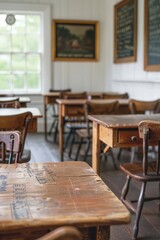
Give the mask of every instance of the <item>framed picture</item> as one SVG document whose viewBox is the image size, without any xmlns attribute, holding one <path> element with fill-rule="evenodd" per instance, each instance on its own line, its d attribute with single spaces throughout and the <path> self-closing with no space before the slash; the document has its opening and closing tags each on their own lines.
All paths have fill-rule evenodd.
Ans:
<svg viewBox="0 0 160 240">
<path fill-rule="evenodd" d="M 145 0 L 145 18 L 144 41 L 144 70 L 149 71 L 160 71 L 160 1 L 155 0 L 149 1 L 150 0 Z"/>
<path fill-rule="evenodd" d="M 114 6 L 114 62 L 117 63 L 132 62 L 136 61 L 137 53 L 137 0 L 124 0 Z"/>
<path fill-rule="evenodd" d="M 52 25 L 52 60 L 55 61 L 98 61 L 99 53 L 99 23 L 96 21 L 90 21 L 68 20 L 53 20 Z"/>
</svg>

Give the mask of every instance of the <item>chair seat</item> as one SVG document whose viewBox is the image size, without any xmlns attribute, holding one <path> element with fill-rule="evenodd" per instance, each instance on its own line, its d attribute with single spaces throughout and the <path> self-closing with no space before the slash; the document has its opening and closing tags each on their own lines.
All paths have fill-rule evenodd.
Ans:
<svg viewBox="0 0 160 240">
<path fill-rule="evenodd" d="M 140 181 L 154 181 L 159 179 L 160 181 L 160 175 L 158 176 L 154 174 L 153 176 L 153 172 L 155 172 L 156 164 L 156 162 L 151 162 L 148 167 L 148 175 L 143 176 L 143 167 L 142 163 L 138 163 L 134 162 L 136 163 L 126 163 L 120 166 L 121 170 L 125 172 L 128 175 Z"/>
<path fill-rule="evenodd" d="M 89 138 L 90 137 L 88 133 L 87 129 L 80 129 L 75 132 L 77 133 L 79 137 L 84 138 Z"/>
</svg>

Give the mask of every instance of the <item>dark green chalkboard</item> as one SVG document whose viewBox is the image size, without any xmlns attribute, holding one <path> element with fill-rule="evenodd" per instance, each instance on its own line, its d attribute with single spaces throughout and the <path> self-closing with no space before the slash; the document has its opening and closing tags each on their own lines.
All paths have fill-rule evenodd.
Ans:
<svg viewBox="0 0 160 240">
<path fill-rule="evenodd" d="M 144 47 L 145 45 L 144 52 L 144 69 L 148 71 L 160 71 L 160 0 L 145 0 L 145 33 L 144 38 L 145 42 Z"/>
<path fill-rule="evenodd" d="M 126 62 L 131 62 L 136 61 L 137 41 L 137 0 L 124 0 L 114 6 L 114 61 L 115 63 Z"/>
</svg>

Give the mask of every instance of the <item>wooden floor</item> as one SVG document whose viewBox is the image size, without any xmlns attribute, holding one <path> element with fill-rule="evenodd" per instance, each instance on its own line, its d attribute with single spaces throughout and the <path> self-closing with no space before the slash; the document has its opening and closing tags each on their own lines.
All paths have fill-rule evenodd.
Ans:
<svg viewBox="0 0 160 240">
<path fill-rule="evenodd" d="M 31 162 L 60 162 L 59 155 L 59 149 L 58 144 L 55 144 L 51 141 L 45 141 L 43 134 L 28 134 L 25 148 L 30 148 L 32 153 L 32 157 Z M 138 240 L 160 240 L 160 213 L 158 210 L 158 201 L 153 201 L 144 204 L 143 213 L 141 217 L 139 235 Z M 101 177 L 104 181 L 117 196 L 120 197 L 121 190 L 125 181 L 125 177 L 123 173 L 119 170 L 115 170 L 113 166 L 110 156 L 105 160 L 101 160 Z M 122 226 L 115 226 L 111 227 L 111 240 L 127 240 L 131 239 L 132 229 L 135 217 L 136 216 L 132 215 L 132 220 L 131 224 Z M 135 181 L 132 185 L 132 192 L 131 196 L 138 197 L 138 191 L 141 187 Z M 149 193 L 154 194 L 158 189 L 158 184 L 153 186 L 148 186 L 147 190 L 147 194 Z M 123 154 L 121 158 L 121 162 L 129 160 L 129 154 L 127 151 L 123 151 Z M 70 160 L 67 156 L 65 153 L 65 161 Z M 86 161 L 91 165 L 91 158 Z M 118 150 L 115 150 L 115 155 L 116 155 Z"/>
</svg>

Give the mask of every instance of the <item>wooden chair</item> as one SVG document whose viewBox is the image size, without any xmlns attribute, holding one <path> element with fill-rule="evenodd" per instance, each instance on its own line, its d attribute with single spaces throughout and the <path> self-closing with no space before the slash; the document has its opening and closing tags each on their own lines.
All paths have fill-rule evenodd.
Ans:
<svg viewBox="0 0 160 240">
<path fill-rule="evenodd" d="M 18 163 L 20 159 L 21 145 L 21 133 L 18 131 L 0 131 L 0 163 L 6 163 L 10 164 L 14 162 L 14 163 Z"/>
<path fill-rule="evenodd" d="M 28 129 L 29 123 L 31 122 L 32 118 L 32 113 L 26 111 L 26 112 L 18 114 L 12 115 L 4 115 L 0 117 L 0 131 L 14 131 L 12 130 L 20 131 L 21 133 L 21 149 L 20 158 L 19 162 L 24 162 L 29 161 L 27 157 L 28 157 L 28 154 L 26 153 L 24 153 L 24 149 L 25 141 Z"/>
<path fill-rule="evenodd" d="M 116 114 L 118 110 L 119 105 L 118 101 L 111 101 L 107 103 L 102 103 L 92 102 L 88 101 L 84 107 L 85 107 L 85 116 L 86 120 L 87 128 L 77 130 L 76 132 L 80 139 L 80 143 L 78 147 L 76 155 L 75 160 L 78 160 L 79 154 L 83 143 L 87 144 L 86 145 L 84 156 L 84 160 L 86 160 L 88 155 L 89 150 L 92 142 L 92 134 L 91 130 L 92 130 L 90 123 L 88 119 L 88 115 L 107 115 Z M 117 168 L 115 159 L 112 151 L 110 150 L 111 157 L 112 157 L 115 168 Z"/>
<path fill-rule="evenodd" d="M 80 240 L 82 239 L 81 236 L 80 232 L 75 227 L 67 226 L 62 226 L 64 227 L 60 227 L 43 236 L 43 237 L 38 238 L 37 240 Z"/>
<path fill-rule="evenodd" d="M 74 109 L 73 113 L 74 112 L 73 116 L 66 117 L 65 120 L 65 126 L 69 131 L 66 138 L 65 145 L 65 150 L 68 146 L 70 140 L 70 144 L 68 156 L 71 157 L 72 153 L 73 145 L 76 143 L 75 138 L 76 134 L 75 134 L 77 129 L 81 129 L 85 127 L 86 127 L 85 119 L 85 115 L 84 110 L 82 107 L 82 111 L 77 110 L 77 106 L 76 105 L 70 106 L 73 110 Z M 88 97 L 87 92 L 72 92 L 70 93 L 64 93 L 63 96 L 64 99 L 87 99 Z M 77 115 L 76 113 L 77 111 Z"/>
<path fill-rule="evenodd" d="M 13 100 L 9 100 L 7 97 L 5 101 L 5 97 L 3 100 L 0 100 L 0 108 L 20 108 L 20 105 L 19 98 L 14 98 Z"/>
<path fill-rule="evenodd" d="M 120 166 L 121 170 L 127 175 L 126 182 L 123 188 L 121 198 L 122 202 L 132 211 L 136 213 L 135 224 L 134 223 L 133 234 L 133 239 L 136 239 L 138 234 L 139 228 L 139 223 L 142 210 L 144 202 L 153 200 L 160 199 L 160 193 L 156 196 L 151 196 L 145 195 L 146 186 L 148 182 L 151 184 L 155 184 L 156 182 L 160 184 L 160 122 L 153 121 L 149 121 L 145 120 L 145 121 L 140 122 L 138 127 L 139 131 L 139 136 L 143 141 L 143 162 L 141 163 L 126 163 Z M 132 203 L 136 202 L 135 200 L 129 201 L 127 198 L 128 193 L 130 189 L 130 185 L 131 179 L 133 179 L 139 182 L 141 182 L 141 188 L 136 209 L 134 208 Z M 158 147 L 158 152 L 157 157 L 155 161 L 150 161 L 149 156 L 149 146 L 153 144 L 156 144 Z"/>
<path fill-rule="evenodd" d="M 152 114 L 156 113 L 160 111 L 160 99 L 158 99 L 151 101 L 145 101 L 133 99 L 130 99 L 129 102 L 129 106 L 131 114 Z M 131 162 L 133 162 L 135 158 L 135 157 L 136 152 L 137 154 L 142 152 L 141 149 L 142 148 L 132 148 L 131 153 Z M 154 148 L 152 148 L 152 152 L 154 153 Z"/>
<path fill-rule="evenodd" d="M 49 133 L 50 136 L 53 131 L 54 133 L 53 142 L 55 143 L 57 141 L 58 129 L 59 116 L 58 115 L 58 106 L 57 104 L 53 104 L 52 107 L 52 115 L 53 121 L 50 128 Z M 60 97 L 58 98 L 63 98 L 63 93 L 67 92 L 71 92 L 71 89 L 69 88 L 67 89 L 50 89 L 49 92 L 58 92 L 60 93 Z"/>
<path fill-rule="evenodd" d="M 87 92 L 83 91 L 85 92 L 66 92 L 62 93 L 62 98 L 65 99 L 87 99 L 88 97 Z"/>
<path fill-rule="evenodd" d="M 148 114 L 152 113 L 156 113 L 160 111 L 160 99 L 157 99 L 153 101 L 143 101 L 134 99 L 130 99 L 129 102 L 129 107 L 132 114 L 143 114 L 147 113 Z"/>
<path fill-rule="evenodd" d="M 114 93 L 110 92 L 112 93 L 103 93 L 103 97 L 101 98 L 106 99 L 128 99 L 129 98 L 129 94 L 127 93 L 116 93 L 112 92 Z"/>
</svg>

